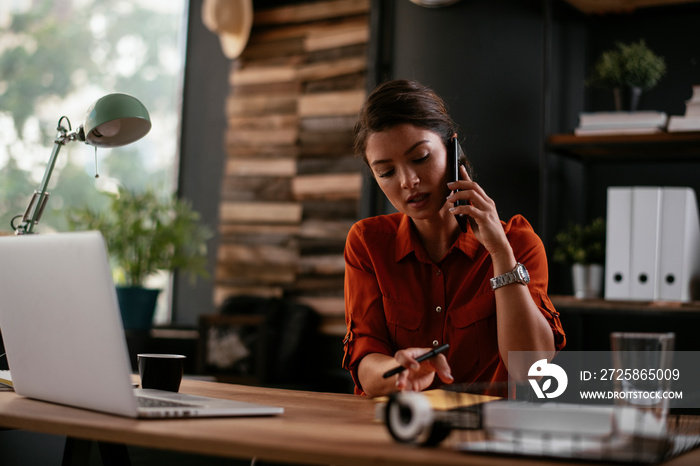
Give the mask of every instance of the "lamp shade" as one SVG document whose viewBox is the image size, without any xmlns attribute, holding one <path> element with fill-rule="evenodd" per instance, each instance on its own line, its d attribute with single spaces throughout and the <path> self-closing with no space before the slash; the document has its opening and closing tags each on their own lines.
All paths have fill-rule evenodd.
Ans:
<svg viewBox="0 0 700 466">
<path fill-rule="evenodd" d="M 129 144 L 145 136 L 151 130 L 151 121 L 147 110 L 143 104 L 133 96 L 122 93 L 113 93 L 102 97 L 92 104 L 88 110 L 83 126 L 85 135 L 85 142 L 96 147 L 115 147 Z"/>
</svg>

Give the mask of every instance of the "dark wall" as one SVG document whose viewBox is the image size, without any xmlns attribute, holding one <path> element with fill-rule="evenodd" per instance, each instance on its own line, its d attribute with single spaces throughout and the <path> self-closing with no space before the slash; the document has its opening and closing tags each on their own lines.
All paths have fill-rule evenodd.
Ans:
<svg viewBox="0 0 700 466">
<path fill-rule="evenodd" d="M 642 9 L 632 15 L 620 16 L 592 17 L 588 19 L 589 65 L 592 67 L 594 61 L 602 51 L 613 48 L 616 41 L 625 43 L 636 42 L 642 38 L 650 49 L 664 58 L 667 66 L 667 73 L 657 86 L 643 95 L 640 110 L 658 110 L 681 116 L 685 110 L 685 101 L 690 98 L 692 85 L 700 83 L 700 37 L 697 33 L 697 25 L 700 18 L 700 4 L 689 4 L 670 7 L 662 7 Z M 586 110 L 613 110 L 613 101 L 608 92 L 590 87 L 587 92 Z"/>
<path fill-rule="evenodd" d="M 445 99 L 453 118 L 459 126 L 463 148 L 474 165 L 478 181 L 496 202 L 502 218 L 506 219 L 516 214 L 523 214 L 536 228 L 539 221 L 538 200 L 542 113 L 542 16 L 540 2 L 516 0 L 508 1 L 471 0 L 440 8 L 424 8 L 407 1 L 386 2 L 386 14 L 393 28 L 391 64 L 391 78 L 415 79 L 432 88 Z"/>
<path fill-rule="evenodd" d="M 225 101 L 229 93 L 228 76 L 231 63 L 221 52 L 218 37 L 205 28 L 201 20 L 202 0 L 191 0 L 189 5 L 187 46 L 182 107 L 183 111 L 180 150 L 179 195 L 192 201 L 194 209 L 201 214 L 203 222 L 216 232 L 218 227 L 218 210 L 220 198 L 220 187 L 225 156 L 224 137 L 227 124 L 225 114 Z M 176 275 L 173 299 L 173 319 L 176 324 L 195 325 L 199 315 L 213 312 L 213 280 L 197 279 L 193 286 L 188 277 Z M 209 242 L 208 269 L 213 279 L 217 244 L 216 236 Z"/>
</svg>

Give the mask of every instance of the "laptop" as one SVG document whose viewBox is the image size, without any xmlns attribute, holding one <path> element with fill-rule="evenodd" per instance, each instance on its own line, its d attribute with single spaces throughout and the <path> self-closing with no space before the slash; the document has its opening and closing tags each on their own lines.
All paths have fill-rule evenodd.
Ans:
<svg viewBox="0 0 700 466">
<path fill-rule="evenodd" d="M 100 232 L 90 231 L 53 234 L 0 237 L 0 326 L 13 385 L 17 394 L 34 399 L 134 418 L 162 418 L 278 415 L 284 412 L 283 408 L 232 400 L 212 398 L 157 390 L 140 390 L 132 388 L 132 370 L 105 242 Z"/>
</svg>

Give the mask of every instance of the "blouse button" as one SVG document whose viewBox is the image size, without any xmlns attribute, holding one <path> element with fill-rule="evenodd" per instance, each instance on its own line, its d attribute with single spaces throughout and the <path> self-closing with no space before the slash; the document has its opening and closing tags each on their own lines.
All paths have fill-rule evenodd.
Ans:
<svg viewBox="0 0 700 466">
<path fill-rule="evenodd" d="M 441 275 L 441 271 L 439 268 L 436 272 L 436 275 L 439 276 Z"/>
<path fill-rule="evenodd" d="M 437 306 L 435 310 L 438 314 L 439 313 L 442 311 L 442 307 L 441 306 Z"/>
<path fill-rule="evenodd" d="M 435 347 L 439 346 L 439 341 L 437 340 L 433 340 L 432 345 L 433 343 L 434 348 Z"/>
</svg>

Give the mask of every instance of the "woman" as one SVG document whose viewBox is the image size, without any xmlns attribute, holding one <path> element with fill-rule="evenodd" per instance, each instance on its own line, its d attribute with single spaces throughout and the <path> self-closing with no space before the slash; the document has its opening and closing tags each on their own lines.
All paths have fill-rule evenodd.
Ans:
<svg viewBox="0 0 700 466">
<path fill-rule="evenodd" d="M 355 151 L 363 158 L 383 192 L 399 213 L 359 220 L 349 232 L 345 249 L 345 299 L 347 332 L 343 365 L 352 373 L 356 393 L 377 397 L 399 390 L 422 390 L 446 383 L 503 382 L 508 380 L 508 351 L 533 351 L 549 358 L 566 343 L 558 315 L 547 295 L 548 273 L 545 250 L 540 239 L 522 216 L 517 215 L 506 223 L 500 221 L 495 204 L 462 166 L 459 181 L 448 183 L 447 143 L 456 135 L 456 129 L 441 99 L 431 90 L 416 82 L 397 80 L 380 85 L 369 97 L 355 126 Z M 445 343 L 451 345 L 446 354 L 418 363 L 416 357 Z M 467 215 L 469 225 L 463 234 L 455 215 Z M 386 379 L 382 374 L 398 365 L 408 369 Z M 529 271 L 530 281 L 519 279 L 507 284 L 525 270 Z M 509 368 L 520 377 L 527 376 L 527 368 Z M 457 201 L 468 201 L 468 205 L 457 205 Z"/>
</svg>

